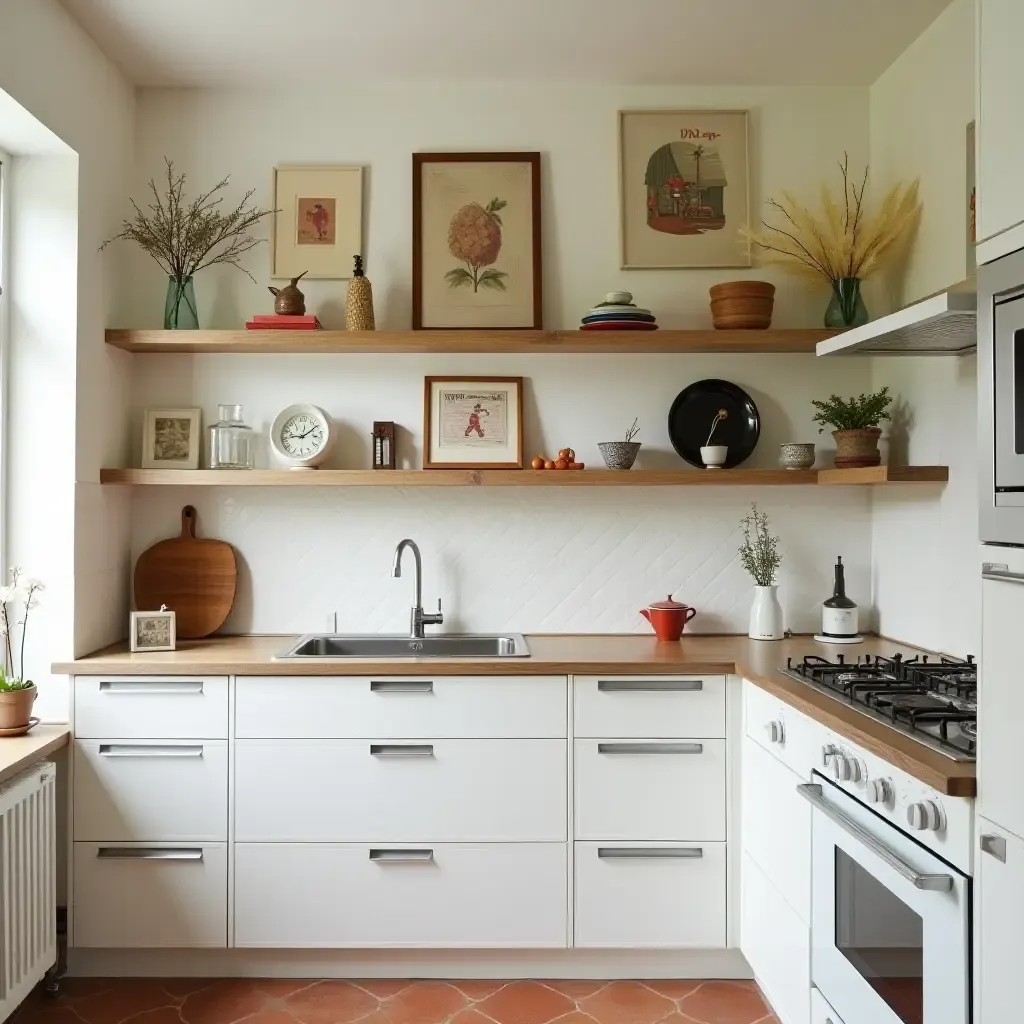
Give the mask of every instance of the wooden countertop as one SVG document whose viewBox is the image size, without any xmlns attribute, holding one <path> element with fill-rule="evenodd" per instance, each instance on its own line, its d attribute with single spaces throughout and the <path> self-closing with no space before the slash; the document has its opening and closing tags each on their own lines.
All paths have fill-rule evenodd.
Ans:
<svg viewBox="0 0 1024 1024">
<path fill-rule="evenodd" d="M 641 635 L 532 635 L 527 638 L 532 657 L 521 659 L 411 659 L 376 661 L 367 659 L 274 661 L 274 655 L 293 644 L 295 636 L 241 636 L 182 642 L 176 652 L 131 654 L 123 642 L 76 661 L 53 664 L 54 674 L 85 675 L 111 674 L 145 676 L 230 674 L 295 676 L 354 675 L 592 675 L 604 673 L 624 675 L 664 675 L 708 673 L 740 674 L 827 727 L 889 761 L 943 793 L 960 796 L 975 795 L 975 764 L 955 761 L 778 671 L 788 657 L 799 658 L 812 653 L 835 658 L 836 648 L 801 636 L 778 642 L 753 641 L 744 636 L 692 635 L 675 644 L 659 644 L 653 637 Z M 903 653 L 911 657 L 921 650 L 878 637 L 869 637 L 847 655 Z"/>
<path fill-rule="evenodd" d="M 70 729 L 68 723 L 40 723 L 24 736 L 0 738 L 0 784 L 58 749 L 68 744 L 70 736 Z"/>
</svg>

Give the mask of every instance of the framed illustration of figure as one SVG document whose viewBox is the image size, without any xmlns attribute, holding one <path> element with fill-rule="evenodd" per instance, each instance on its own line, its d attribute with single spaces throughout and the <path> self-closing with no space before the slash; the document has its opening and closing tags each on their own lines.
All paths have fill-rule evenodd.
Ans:
<svg viewBox="0 0 1024 1024">
<path fill-rule="evenodd" d="M 425 469 L 523 469 L 522 409 L 523 405 L 523 377 L 493 377 L 455 376 L 425 378 L 424 417 L 424 446 L 423 465 Z"/>
</svg>

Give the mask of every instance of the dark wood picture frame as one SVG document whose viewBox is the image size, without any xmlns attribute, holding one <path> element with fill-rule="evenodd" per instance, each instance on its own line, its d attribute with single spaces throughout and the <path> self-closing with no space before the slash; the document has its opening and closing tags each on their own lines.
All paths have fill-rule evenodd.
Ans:
<svg viewBox="0 0 1024 1024">
<path fill-rule="evenodd" d="M 413 251 L 412 255 L 413 273 L 413 304 L 412 321 L 414 330 L 469 330 L 482 328 L 437 326 L 425 327 L 423 323 L 422 225 L 423 173 L 425 165 L 436 163 L 529 163 L 532 174 L 532 247 L 533 283 L 532 324 L 507 327 L 489 327 L 483 329 L 506 330 L 541 330 L 543 315 L 542 288 L 541 199 L 541 154 L 537 152 L 473 152 L 467 153 L 413 153 Z"/>
<path fill-rule="evenodd" d="M 524 377 L 485 375 L 442 375 L 424 377 L 423 469 L 443 469 L 496 470 L 523 469 L 524 462 L 523 427 Z M 514 383 L 517 388 L 516 461 L 506 462 L 436 462 L 431 460 L 432 436 L 432 409 L 433 387 L 434 383 L 450 383 L 454 382 L 488 384 Z"/>
</svg>

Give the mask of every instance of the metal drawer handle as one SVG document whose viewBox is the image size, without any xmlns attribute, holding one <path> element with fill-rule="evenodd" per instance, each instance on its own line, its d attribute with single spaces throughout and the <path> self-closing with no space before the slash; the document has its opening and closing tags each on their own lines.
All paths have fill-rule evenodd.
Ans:
<svg viewBox="0 0 1024 1024">
<path fill-rule="evenodd" d="M 370 692 L 386 693 L 432 694 L 434 685 L 432 680 L 370 680 Z"/>
<path fill-rule="evenodd" d="M 639 681 L 631 680 L 598 680 L 598 691 L 610 693 L 617 692 L 691 692 L 703 690 L 703 680 L 675 680 L 671 679 L 661 680 L 656 679 Z"/>
<path fill-rule="evenodd" d="M 433 757 L 434 749 L 433 744 L 370 744 L 369 751 L 372 756 L 385 757 Z"/>
<path fill-rule="evenodd" d="M 1002 863 L 1006 863 L 1006 841 L 1004 837 L 993 834 L 982 834 L 980 837 L 980 847 L 983 852 L 993 857 Z"/>
<path fill-rule="evenodd" d="M 597 852 L 600 859 L 699 859 L 703 857 L 703 849 L 698 847 L 679 848 L 671 847 L 660 848 L 626 847 L 599 847 Z"/>
<path fill-rule="evenodd" d="M 204 852 L 202 848 L 154 848 L 132 847 L 100 847 L 97 851 L 97 857 L 101 859 L 160 860 L 179 861 L 203 861 Z"/>
<path fill-rule="evenodd" d="M 184 680 L 178 681 L 162 680 L 157 683 L 151 683 L 139 681 L 113 680 L 101 680 L 99 684 L 99 690 L 113 695 L 170 695 L 203 694 L 204 682 L 200 680 Z"/>
<path fill-rule="evenodd" d="M 204 749 L 203 745 L 156 745 L 100 744 L 99 749 L 100 756 L 119 758 L 203 758 Z"/>
<path fill-rule="evenodd" d="M 982 578 L 989 580 L 1024 584 L 1024 574 L 1008 571 L 1008 565 L 1004 563 L 986 563 L 982 563 Z"/>
<path fill-rule="evenodd" d="M 374 862 L 381 863 L 424 863 L 434 861 L 433 849 L 370 849 L 369 854 L 369 859 Z"/>
<path fill-rule="evenodd" d="M 825 800 L 822 794 L 822 786 L 815 784 L 801 784 L 796 787 L 798 793 L 810 802 L 815 809 L 821 812 L 845 832 L 857 840 L 916 888 L 929 891 L 948 892 L 953 888 L 953 877 L 948 874 L 933 874 L 921 873 L 877 840 L 857 823 Z"/>
<path fill-rule="evenodd" d="M 612 742 L 598 743 L 598 754 L 701 754 L 703 750 L 703 744 L 690 742 L 676 743 Z"/>
</svg>

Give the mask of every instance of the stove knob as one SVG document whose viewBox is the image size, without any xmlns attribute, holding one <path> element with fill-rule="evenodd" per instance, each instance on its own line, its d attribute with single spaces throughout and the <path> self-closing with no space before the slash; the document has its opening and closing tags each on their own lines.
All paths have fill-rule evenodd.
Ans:
<svg viewBox="0 0 1024 1024">
<path fill-rule="evenodd" d="M 849 758 L 851 769 L 851 781 L 860 784 L 866 783 L 867 778 L 867 772 L 866 765 L 859 758 L 853 757 Z"/>
<path fill-rule="evenodd" d="M 853 770 L 850 759 L 843 754 L 836 752 L 832 758 L 833 772 L 837 781 L 844 782 L 851 781 Z"/>
<path fill-rule="evenodd" d="M 936 831 L 940 829 L 942 824 L 942 816 L 939 807 L 932 801 L 925 800 L 908 805 L 907 812 L 907 820 L 910 827 L 917 831 Z"/>
<path fill-rule="evenodd" d="M 839 754 L 839 748 L 832 744 L 828 744 L 822 747 L 822 765 L 827 768 L 831 760 L 831 759 Z"/>
<path fill-rule="evenodd" d="M 775 744 L 782 744 L 785 740 L 785 733 L 783 721 L 775 720 L 766 723 L 764 728 L 767 737 L 770 743 Z"/>
<path fill-rule="evenodd" d="M 893 791 L 891 781 L 883 778 L 869 781 L 867 784 L 866 796 L 869 803 L 876 803 L 887 804 L 893 799 Z"/>
</svg>

